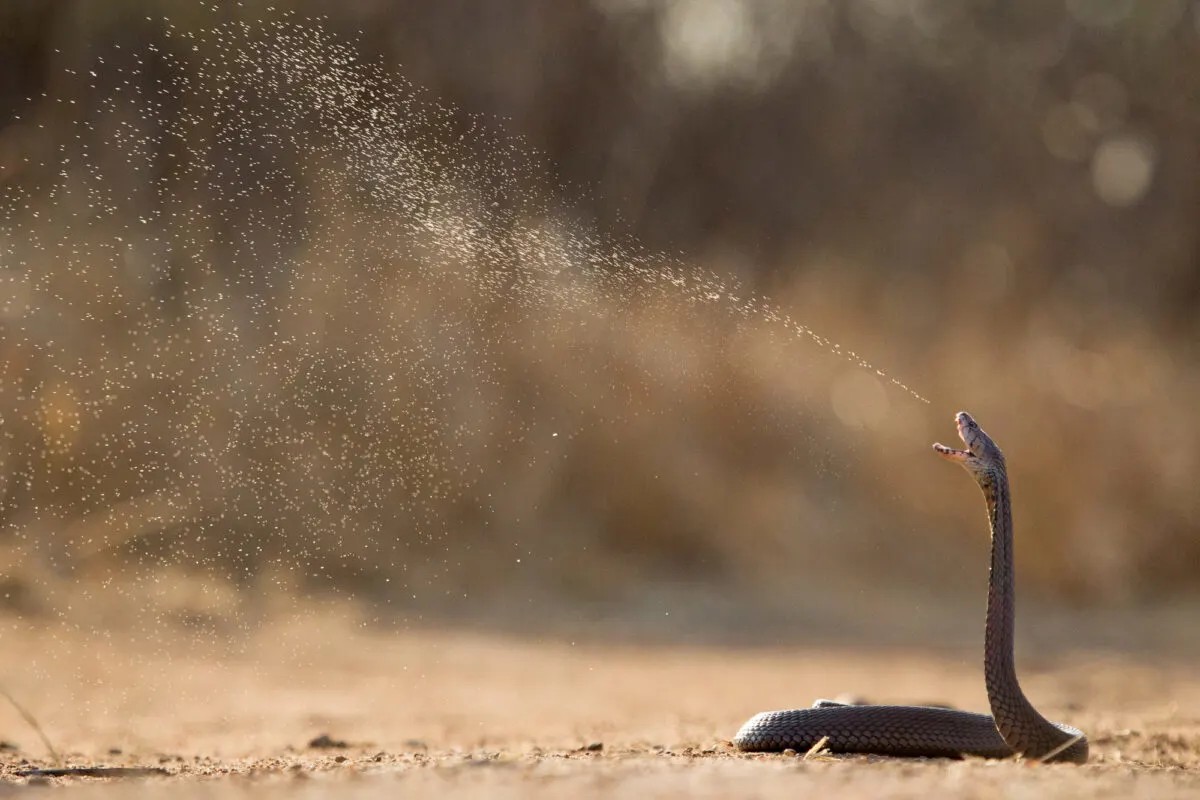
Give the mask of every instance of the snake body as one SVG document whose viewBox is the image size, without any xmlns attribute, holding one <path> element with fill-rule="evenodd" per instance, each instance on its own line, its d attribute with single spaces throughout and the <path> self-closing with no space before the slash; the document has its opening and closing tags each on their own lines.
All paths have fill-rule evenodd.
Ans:
<svg viewBox="0 0 1200 800">
<path fill-rule="evenodd" d="M 932 446 L 941 456 L 964 467 L 981 487 L 987 507 L 991 534 L 991 558 L 984 644 L 984 673 L 991 715 L 934 707 L 877 705 L 855 706 L 818 700 L 812 708 L 763 712 L 744 723 L 732 742 L 742 751 L 807 750 L 824 738 L 831 752 L 855 752 L 899 756 L 978 756 L 997 759 L 1017 755 L 1032 759 L 1084 763 L 1088 758 L 1088 743 L 1081 731 L 1060 723 L 1052 723 L 1040 715 L 1024 695 L 1016 676 L 1013 645 L 1015 602 L 1011 505 L 1006 465 L 1002 451 L 965 411 L 956 415 L 957 430 L 966 448 L 962 451 L 937 444 Z"/>
</svg>

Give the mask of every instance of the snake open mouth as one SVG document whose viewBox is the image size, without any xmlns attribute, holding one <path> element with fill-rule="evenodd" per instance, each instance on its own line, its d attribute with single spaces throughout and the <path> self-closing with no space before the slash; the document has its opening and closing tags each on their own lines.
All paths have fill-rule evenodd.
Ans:
<svg viewBox="0 0 1200 800">
<path fill-rule="evenodd" d="M 933 447 L 936 452 L 943 457 L 949 460 L 956 461 L 961 461 L 973 455 L 970 451 L 957 449 L 946 446 L 936 442 Z"/>
</svg>

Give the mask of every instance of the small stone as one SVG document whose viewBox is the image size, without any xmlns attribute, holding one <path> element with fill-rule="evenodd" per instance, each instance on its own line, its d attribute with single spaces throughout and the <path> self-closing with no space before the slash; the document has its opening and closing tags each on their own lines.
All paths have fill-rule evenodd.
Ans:
<svg viewBox="0 0 1200 800">
<path fill-rule="evenodd" d="M 323 733 L 309 741 L 307 747 L 314 749 L 344 749 L 349 747 L 349 743 L 343 740 L 336 740 L 326 733 Z"/>
</svg>

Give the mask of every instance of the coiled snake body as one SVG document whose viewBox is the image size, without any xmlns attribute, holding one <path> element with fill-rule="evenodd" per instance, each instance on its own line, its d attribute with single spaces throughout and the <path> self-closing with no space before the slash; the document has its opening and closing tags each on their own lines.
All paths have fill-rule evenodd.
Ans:
<svg viewBox="0 0 1200 800">
<path fill-rule="evenodd" d="M 1015 605 L 1011 507 L 1005 460 L 1000 449 L 965 411 L 956 415 L 957 431 L 967 449 L 959 450 L 936 444 L 932 446 L 941 456 L 964 467 L 981 487 L 988 511 L 991 534 L 991 562 L 986 618 L 984 655 L 985 681 L 992 715 L 932 707 L 871 705 L 855 706 L 820 700 L 811 708 L 758 713 L 741 727 L 732 743 L 743 751 L 807 750 L 823 738 L 831 752 L 860 752 L 899 756 L 977 756 L 997 758 L 1019 755 L 1027 758 L 1082 763 L 1088 759 L 1088 742 L 1080 730 L 1042 718 L 1025 696 L 1016 677 L 1013 649 Z"/>
</svg>

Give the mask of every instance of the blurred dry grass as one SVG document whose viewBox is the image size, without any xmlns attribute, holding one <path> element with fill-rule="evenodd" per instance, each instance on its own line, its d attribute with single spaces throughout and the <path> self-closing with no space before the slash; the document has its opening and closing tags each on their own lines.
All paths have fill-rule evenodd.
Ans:
<svg viewBox="0 0 1200 800">
<path fill-rule="evenodd" d="M 1133 603 L 1183 594 L 1196 580 L 1200 378 L 1196 357 L 1195 177 L 1197 27 L 1183 9 L 1167 26 L 1143 11 L 1104 24 L 1033 4 L 967 3 L 920 37 L 920 18 L 859 18 L 879 4 L 801 4 L 824 28 L 795 27 L 792 49 L 749 70 L 680 78 L 669 33 L 692 24 L 673 3 L 351 4 L 324 25 L 370 30 L 358 46 L 465 111 L 442 113 L 409 89 L 375 81 L 350 106 L 298 115 L 296 85 L 257 80 L 218 37 L 186 38 L 218 21 L 252 20 L 232 44 L 257 54 L 286 51 L 268 72 L 314 83 L 338 71 L 315 56 L 341 51 L 275 42 L 258 6 L 218 4 L 215 16 L 149 0 L 107 6 L 67 2 L 14 6 L 26 82 L 8 91 L 12 120 L 0 130 L 5 218 L 0 228 L 3 601 L 19 610 L 63 611 L 66 584 L 87 586 L 85 601 L 193 571 L 208 576 L 189 614 L 227 602 L 218 575 L 233 585 L 347 592 L 396 610 L 480 610 L 505 599 L 521 610 L 561 602 L 605 603 L 695 584 L 782 610 L 811 602 L 817 616 L 846 601 L 868 608 L 896 586 L 947 598 L 982 581 L 984 518 L 969 482 L 928 455 L 928 443 L 953 437 L 952 412 L 968 407 L 1008 452 L 1016 488 L 1022 576 L 1045 593 L 1084 602 Z M 758 313 L 743 314 L 703 285 L 710 270 L 912 385 L 930 405 Z M 685 253 L 681 263 L 589 232 L 585 219 Z M 467 112 L 495 113 L 529 145 L 484 132 Z M 409 120 L 372 123 L 392 91 Z M 1009 69 L 1007 58 L 1053 43 L 1055 54 Z M 179 25 L 171 37 L 151 17 L 166 10 Z M 409 154 L 390 174 L 378 154 Z M 598 187 L 584 196 L 557 183 Z"/>
</svg>

